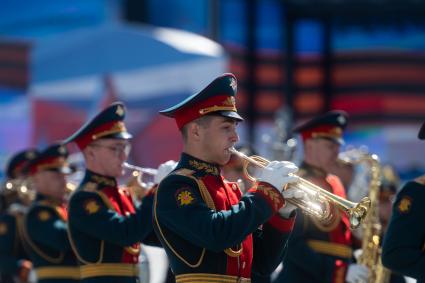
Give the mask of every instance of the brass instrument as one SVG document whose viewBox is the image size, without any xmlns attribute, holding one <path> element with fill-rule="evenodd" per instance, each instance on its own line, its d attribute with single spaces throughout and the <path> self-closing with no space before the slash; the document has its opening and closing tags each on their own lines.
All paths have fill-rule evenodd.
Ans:
<svg viewBox="0 0 425 283">
<path fill-rule="evenodd" d="M 369 269 L 369 277 L 367 282 L 372 283 L 384 283 L 389 282 L 390 276 L 390 271 L 383 266 L 381 260 L 381 253 L 382 227 L 379 216 L 379 196 L 381 181 L 381 168 L 378 155 L 364 153 L 357 157 L 357 160 L 352 160 L 353 163 L 367 162 L 369 166 L 370 170 L 369 197 L 371 201 L 371 204 L 368 215 L 365 219 L 362 225 L 363 230 L 362 245 L 362 254 L 359 258 L 357 262 L 365 266 Z"/>
<path fill-rule="evenodd" d="M 35 190 L 32 188 L 31 183 L 28 178 L 19 178 L 15 179 L 10 179 L 6 181 L 3 185 L 3 190 L 2 195 L 3 193 L 6 197 L 14 195 L 19 199 L 25 204 L 28 204 L 32 202 L 35 198 Z"/>
<path fill-rule="evenodd" d="M 288 199 L 286 200 L 303 210 L 303 212 L 315 217 L 321 221 L 325 222 L 333 217 L 332 213 L 331 204 L 335 205 L 347 214 L 350 222 L 350 228 L 354 229 L 358 227 L 367 215 L 370 205 L 370 199 L 366 197 L 362 199 L 359 203 L 354 203 L 331 193 L 304 179 L 299 177 L 297 182 L 288 184 L 287 186 L 296 188 L 303 191 L 307 197 L 303 199 Z M 259 156 L 251 156 L 249 157 L 244 154 L 239 152 L 231 147 L 230 151 L 245 160 L 244 171 L 246 175 L 250 180 L 255 181 L 256 179 L 249 174 L 247 169 L 249 164 L 253 164 L 264 169 L 270 161 Z"/>
<path fill-rule="evenodd" d="M 152 177 L 157 174 L 157 169 L 147 168 L 142 167 L 130 164 L 126 162 L 123 165 L 123 167 L 133 171 L 131 172 L 132 178 L 127 182 L 127 186 L 131 191 L 133 195 L 137 199 L 141 199 L 144 195 L 147 190 L 154 186 L 154 182 L 147 180 L 143 180 L 144 176 L 148 175 Z"/>
</svg>

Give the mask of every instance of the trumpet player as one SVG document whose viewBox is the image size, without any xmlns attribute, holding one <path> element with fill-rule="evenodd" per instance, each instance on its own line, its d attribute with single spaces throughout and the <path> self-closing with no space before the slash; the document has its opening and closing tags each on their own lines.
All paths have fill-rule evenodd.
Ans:
<svg viewBox="0 0 425 283">
<path fill-rule="evenodd" d="M 325 220 L 320 220 L 312 216 L 302 215 L 298 216 L 292 236 L 288 244 L 288 253 L 284 261 L 283 269 L 276 282 L 321 282 L 326 283 L 335 282 L 363 282 L 367 279 L 368 271 L 365 267 L 352 262 L 352 241 L 348 218 L 331 204 L 332 217 Z M 303 142 L 304 160 L 300 167 L 299 176 L 329 191 L 334 194 L 345 198 L 344 188 L 337 176 L 329 174 L 329 169 L 337 160 L 340 146 L 343 142 L 342 135 L 347 123 L 347 116 L 345 112 L 339 111 L 332 111 L 304 123 L 295 128 L 293 132 L 300 133 Z"/>
<path fill-rule="evenodd" d="M 120 102 L 114 102 L 98 114 L 69 138 L 66 142 L 74 142 L 83 153 L 86 166 L 85 177 L 70 199 L 69 206 L 69 236 L 72 247 L 81 265 L 81 282 L 90 283 L 100 282 L 105 283 L 137 283 L 140 275 L 138 266 L 140 251 L 140 242 L 153 234 L 152 225 L 152 206 L 153 196 L 150 192 L 144 197 L 140 205 L 135 205 L 127 188 L 118 188 L 117 179 L 124 174 L 124 164 L 128 157 L 131 147 L 130 140 L 132 136 L 127 130 L 124 121 L 126 110 L 124 105 Z"/>
<path fill-rule="evenodd" d="M 243 196 L 237 183 L 228 182 L 221 176 L 220 167 L 229 161 L 231 154 L 230 150 L 238 140 L 236 125 L 243 120 L 236 110 L 235 99 L 237 84 L 233 74 L 224 74 L 213 81 L 202 90 L 176 105 L 159 113 L 174 118 L 182 134 L 184 148 L 176 169 L 162 180 L 158 188 L 154 205 L 154 229 L 165 249 L 177 282 L 250 282 L 252 274 L 267 275 L 273 271 L 283 258 L 288 237 L 291 233 L 295 218 L 295 207 L 285 202 L 285 198 L 297 194 L 294 190 L 283 191 L 285 184 L 298 180 L 295 176 L 288 175 L 297 171 L 297 167 L 293 163 L 273 161 L 264 169 L 259 170 L 259 182 Z"/>
<path fill-rule="evenodd" d="M 422 218 L 425 214 L 425 208 L 424 204 L 425 196 L 425 177 L 421 176 L 406 183 L 397 195 L 395 202 L 393 204 L 391 218 L 384 239 L 382 250 L 382 262 L 384 266 L 401 274 L 417 279 L 417 283 L 425 282 L 425 256 L 424 251 L 425 227 L 422 223 Z M 425 141 L 425 122 L 419 131 L 418 138 Z"/>
<path fill-rule="evenodd" d="M 76 258 L 71 248 L 67 235 L 67 215 L 65 199 L 66 189 L 66 184 L 65 175 L 72 172 L 66 161 L 68 153 L 64 145 L 58 143 L 51 145 L 39 153 L 38 156 L 29 163 L 29 173 L 35 189 L 37 193 L 36 197 L 24 218 L 22 232 L 24 243 L 28 250 L 39 283 L 57 282 L 58 283 L 74 283 L 79 282 L 80 274 Z"/>
<path fill-rule="evenodd" d="M 16 278 L 20 282 L 28 282 L 30 272 L 32 265 L 26 252 L 23 246 L 20 230 L 18 225 L 22 223 L 22 218 L 28 207 L 30 202 L 28 185 L 25 185 L 27 178 L 27 167 L 29 162 L 37 156 L 37 151 L 34 149 L 27 149 L 17 153 L 10 158 L 6 167 L 6 173 L 7 179 L 2 188 L 0 194 L 2 201 L 2 207 L 3 211 L 0 215 L 0 282 L 5 283 L 14 283 Z"/>
</svg>

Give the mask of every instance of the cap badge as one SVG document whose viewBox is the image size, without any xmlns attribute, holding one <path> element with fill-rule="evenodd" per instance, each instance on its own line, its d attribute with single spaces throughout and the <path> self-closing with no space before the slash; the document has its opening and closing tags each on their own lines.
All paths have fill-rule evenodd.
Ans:
<svg viewBox="0 0 425 283">
<path fill-rule="evenodd" d="M 62 154 L 63 156 L 66 152 L 66 151 L 65 147 L 61 146 L 58 148 L 58 153 Z"/>
<path fill-rule="evenodd" d="M 340 115 L 337 117 L 337 119 L 338 123 L 343 124 L 347 123 L 346 122 L 346 118 L 344 116 Z"/>
<path fill-rule="evenodd" d="M 30 160 L 35 158 L 35 154 L 34 151 L 28 151 L 27 153 L 26 151 L 26 155 L 25 153 L 26 158 Z"/>
<path fill-rule="evenodd" d="M 230 83 L 230 85 L 235 92 L 237 88 L 237 83 L 235 79 L 233 78 L 231 78 Z"/>
<path fill-rule="evenodd" d="M 124 115 L 124 110 L 122 106 L 120 105 L 118 105 L 116 110 L 115 112 L 119 117 L 120 115 L 120 117 Z"/>
</svg>

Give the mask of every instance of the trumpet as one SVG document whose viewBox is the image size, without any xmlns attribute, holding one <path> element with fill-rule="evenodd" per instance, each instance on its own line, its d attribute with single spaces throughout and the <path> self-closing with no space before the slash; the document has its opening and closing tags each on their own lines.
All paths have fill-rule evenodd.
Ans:
<svg viewBox="0 0 425 283">
<path fill-rule="evenodd" d="M 144 195 L 146 191 L 154 186 L 154 181 L 153 183 L 152 178 L 153 177 L 157 174 L 157 169 L 150 168 L 146 168 L 130 164 L 126 162 L 122 166 L 127 169 L 132 170 L 132 174 L 131 172 L 132 177 L 127 183 L 127 187 L 131 190 L 133 194 L 137 199 L 141 199 Z M 144 181 L 143 178 L 146 174 L 147 175 L 151 176 L 150 181 Z"/>
<path fill-rule="evenodd" d="M 351 229 L 355 229 L 360 225 L 367 215 L 371 202 L 368 197 L 363 198 L 358 204 L 347 200 L 341 197 L 331 193 L 308 181 L 300 177 L 299 176 L 296 182 L 287 184 L 284 189 L 292 188 L 297 188 L 305 193 L 306 197 L 302 199 L 287 199 L 287 201 L 298 207 L 308 214 L 316 218 L 325 223 L 332 219 L 333 215 L 331 205 L 334 205 L 346 213 L 349 219 Z M 248 165 L 252 164 L 261 168 L 265 168 L 270 162 L 270 161 L 260 156 L 248 156 L 240 152 L 233 148 L 229 150 L 244 160 L 244 172 L 247 178 L 252 181 L 256 181 L 256 179 L 248 173 Z"/>
<path fill-rule="evenodd" d="M 134 170 L 133 174 L 135 176 L 142 174 L 147 174 L 153 176 L 155 176 L 157 173 L 157 169 L 140 167 L 135 165 L 130 164 L 126 162 L 123 165 L 123 167 L 131 170 Z M 134 172 L 138 172 L 138 174 L 134 173 Z"/>
<path fill-rule="evenodd" d="M 16 179 L 11 179 L 7 180 L 3 185 L 2 183 L 3 189 L 2 194 L 3 194 L 7 197 L 15 198 L 14 197 L 14 196 L 25 203 L 25 204 L 29 204 L 31 202 L 35 199 L 35 191 L 33 187 L 32 188 L 32 184 L 28 179 L 24 178 L 18 178 Z"/>
</svg>

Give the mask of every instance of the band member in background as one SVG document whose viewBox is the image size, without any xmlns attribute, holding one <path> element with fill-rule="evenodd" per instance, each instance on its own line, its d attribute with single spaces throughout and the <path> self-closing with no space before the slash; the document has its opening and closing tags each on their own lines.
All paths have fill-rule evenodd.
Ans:
<svg viewBox="0 0 425 283">
<path fill-rule="evenodd" d="M 71 248 L 67 235 L 67 215 L 65 199 L 66 191 L 66 183 L 65 174 L 71 173 L 66 160 L 68 153 L 65 147 L 61 144 L 53 144 L 40 153 L 29 165 L 29 172 L 37 194 L 35 200 L 24 218 L 23 229 L 24 244 L 28 247 L 30 258 L 33 263 L 37 277 L 39 283 L 60 282 L 66 283 L 79 282 L 80 274 L 76 258 Z"/>
<path fill-rule="evenodd" d="M 314 217 L 300 214 L 297 219 L 293 233 L 288 243 L 288 252 L 283 265 L 283 270 L 275 282 L 353 282 L 362 282 L 367 279 L 368 271 L 366 267 L 353 263 L 352 240 L 347 216 L 332 206 L 333 217 L 326 222 L 319 220 Z M 304 145 L 304 160 L 300 167 L 299 175 L 334 194 L 345 198 L 345 190 L 337 176 L 329 174 L 329 169 L 337 160 L 343 133 L 347 122 L 347 115 L 340 111 L 332 111 L 304 123 L 293 130 L 301 135 Z"/>
<path fill-rule="evenodd" d="M 288 162 L 271 162 L 266 169 L 259 170 L 259 182 L 243 196 L 237 184 L 225 181 L 220 172 L 220 167 L 229 161 L 231 154 L 229 150 L 238 140 L 236 126 L 242 119 L 235 107 L 236 79 L 232 74 L 224 74 L 216 79 L 205 88 L 177 105 L 161 112 L 162 114 L 175 119 L 184 141 L 184 149 L 176 169 L 161 182 L 158 189 L 154 206 L 154 229 L 165 249 L 177 282 L 250 282 L 251 274 L 267 275 L 272 272 L 282 259 L 285 253 L 286 242 L 294 224 L 295 217 L 294 206 L 285 202 L 285 198 L 299 195 L 293 189 L 281 192 L 286 184 L 298 179 L 287 174 L 297 172 L 297 166 Z"/>
<path fill-rule="evenodd" d="M 0 216 L 0 283 L 10 283 L 15 282 L 14 278 L 18 278 L 20 282 L 28 282 L 28 278 L 32 265 L 23 246 L 21 234 L 22 217 L 26 212 L 31 201 L 31 196 L 30 186 L 28 182 L 27 168 L 29 161 L 37 157 L 37 152 L 34 148 L 19 152 L 11 157 L 6 167 L 6 175 L 7 179 L 2 186 L 0 194 L 2 199 L 2 205 L 3 211 Z"/>
<path fill-rule="evenodd" d="M 87 123 L 66 141 L 75 142 L 83 153 L 86 165 L 86 171 L 85 176 L 75 193 L 71 196 L 69 206 L 69 235 L 72 246 L 81 265 L 81 281 L 88 283 L 98 282 L 107 283 L 134 283 L 139 281 L 139 272 L 138 263 L 142 240 L 149 241 L 155 239 L 152 227 L 152 206 L 153 194 L 148 192 L 139 205 L 134 205 L 129 191 L 125 188 L 119 188 L 116 180 L 124 174 L 124 163 L 128 158 L 131 147 L 130 140 L 132 136 L 127 131 L 124 121 L 126 111 L 123 103 L 117 102 L 112 104 Z"/>
<path fill-rule="evenodd" d="M 387 231 L 384 238 L 382 254 L 382 263 L 388 268 L 410 277 L 417 279 L 417 283 L 425 282 L 425 257 L 424 250 L 425 228 L 421 221 L 423 216 L 425 216 L 425 208 L 424 204 L 425 198 L 425 177 L 421 176 L 405 184 L 398 194 L 392 209 L 392 214 Z M 419 131 L 418 138 L 424 141 L 425 137 L 425 122 Z"/>
</svg>

